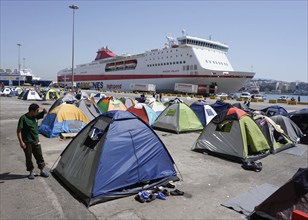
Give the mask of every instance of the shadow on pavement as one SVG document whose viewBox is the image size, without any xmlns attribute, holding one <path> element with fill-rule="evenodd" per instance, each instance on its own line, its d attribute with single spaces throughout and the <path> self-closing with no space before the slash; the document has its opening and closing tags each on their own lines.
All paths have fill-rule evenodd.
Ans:
<svg viewBox="0 0 308 220">
<path fill-rule="evenodd" d="M 9 173 L 11 172 L 8 172 L 0 174 L 0 183 L 3 183 L 3 181 L 1 181 L 2 180 L 9 180 L 20 179 L 27 178 L 27 175 L 13 174 Z"/>
</svg>

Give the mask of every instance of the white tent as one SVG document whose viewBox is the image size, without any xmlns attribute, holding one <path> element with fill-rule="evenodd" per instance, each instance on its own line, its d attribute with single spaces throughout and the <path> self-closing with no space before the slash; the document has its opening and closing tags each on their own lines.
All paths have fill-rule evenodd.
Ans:
<svg viewBox="0 0 308 220">
<path fill-rule="evenodd" d="M 22 100 L 42 100 L 42 99 L 36 91 L 32 89 L 29 89 L 29 90 L 25 92 L 22 98 Z"/>
</svg>

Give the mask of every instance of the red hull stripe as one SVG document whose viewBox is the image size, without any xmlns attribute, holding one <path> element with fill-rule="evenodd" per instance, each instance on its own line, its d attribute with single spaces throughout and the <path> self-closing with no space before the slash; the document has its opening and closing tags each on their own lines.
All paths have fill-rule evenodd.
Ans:
<svg viewBox="0 0 308 220">
<path fill-rule="evenodd" d="M 92 81 L 113 80 L 118 80 L 147 79 L 168 78 L 253 78 L 253 76 L 247 76 L 227 75 L 219 75 L 221 76 L 215 75 L 176 75 L 158 74 L 156 75 L 74 75 L 74 80 L 77 81 Z M 58 80 L 64 81 L 64 76 L 58 76 Z M 69 74 L 67 75 L 66 76 L 67 80 L 71 80 L 72 76 Z"/>
</svg>

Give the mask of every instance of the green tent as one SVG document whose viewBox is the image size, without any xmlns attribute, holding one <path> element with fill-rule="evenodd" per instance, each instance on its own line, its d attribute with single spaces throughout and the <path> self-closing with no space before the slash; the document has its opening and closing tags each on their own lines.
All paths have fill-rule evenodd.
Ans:
<svg viewBox="0 0 308 220">
<path fill-rule="evenodd" d="M 271 118 L 264 115 L 255 115 L 253 118 L 260 128 L 267 140 L 270 147 L 270 153 L 274 154 L 290 148 L 295 147 L 295 146 L 291 140 L 285 132 L 281 127 L 280 125 L 276 124 L 276 122 Z"/>
<path fill-rule="evenodd" d="M 153 125 L 154 130 L 155 129 L 173 132 L 178 134 L 179 133 L 195 131 L 202 130 L 203 128 L 202 124 L 197 116 L 193 110 L 187 105 L 181 101 L 180 100 L 176 102 L 173 102 L 175 103 L 169 105 L 158 117 Z"/>
<path fill-rule="evenodd" d="M 207 152 L 207 153 L 223 157 L 231 160 L 242 161 L 256 160 L 268 155 L 270 147 L 264 135 L 256 123 L 247 113 L 240 109 L 233 107 L 232 108 L 225 110 L 220 113 L 207 125 L 198 138 L 192 148 L 195 151 Z"/>
<path fill-rule="evenodd" d="M 54 89 L 50 89 L 46 92 L 45 99 L 46 100 L 56 100 L 60 98 L 60 96 L 59 92 Z"/>
</svg>

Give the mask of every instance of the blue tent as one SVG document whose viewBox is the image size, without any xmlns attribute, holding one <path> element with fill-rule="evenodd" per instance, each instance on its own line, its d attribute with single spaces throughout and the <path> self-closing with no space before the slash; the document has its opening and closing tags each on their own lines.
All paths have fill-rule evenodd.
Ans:
<svg viewBox="0 0 308 220">
<path fill-rule="evenodd" d="M 259 110 L 267 116 L 270 117 L 276 115 L 280 115 L 287 116 L 288 114 L 287 110 L 282 107 L 278 105 L 274 105 L 270 106 L 266 108 Z"/>
<path fill-rule="evenodd" d="M 204 101 L 202 100 L 198 100 L 190 105 L 190 107 L 196 114 L 200 120 L 204 128 L 206 126 L 217 114 L 213 108 L 208 104 Z"/>
<path fill-rule="evenodd" d="M 46 115 L 46 116 L 43 120 L 39 128 L 39 133 L 42 134 L 47 137 L 52 138 L 59 137 L 61 133 L 78 133 L 86 124 L 90 122 L 83 111 L 74 105 L 72 104 L 64 104 L 64 103 L 56 107 Z"/>
<path fill-rule="evenodd" d="M 179 180 L 174 165 L 174 161 L 163 143 L 153 130 L 144 122 L 133 114 L 127 111 L 118 110 L 106 112 L 93 120 L 75 137 L 61 154 L 60 159 L 58 163 L 52 172 L 62 183 L 88 205 L 92 205 L 96 203 L 131 195 L 143 190 L 152 188 L 155 186 L 163 184 L 171 180 Z"/>
<path fill-rule="evenodd" d="M 232 107 L 233 106 L 229 103 L 228 103 L 221 101 L 216 101 L 216 102 L 210 105 L 215 111 L 218 114 L 223 111 L 228 109 Z"/>
</svg>

